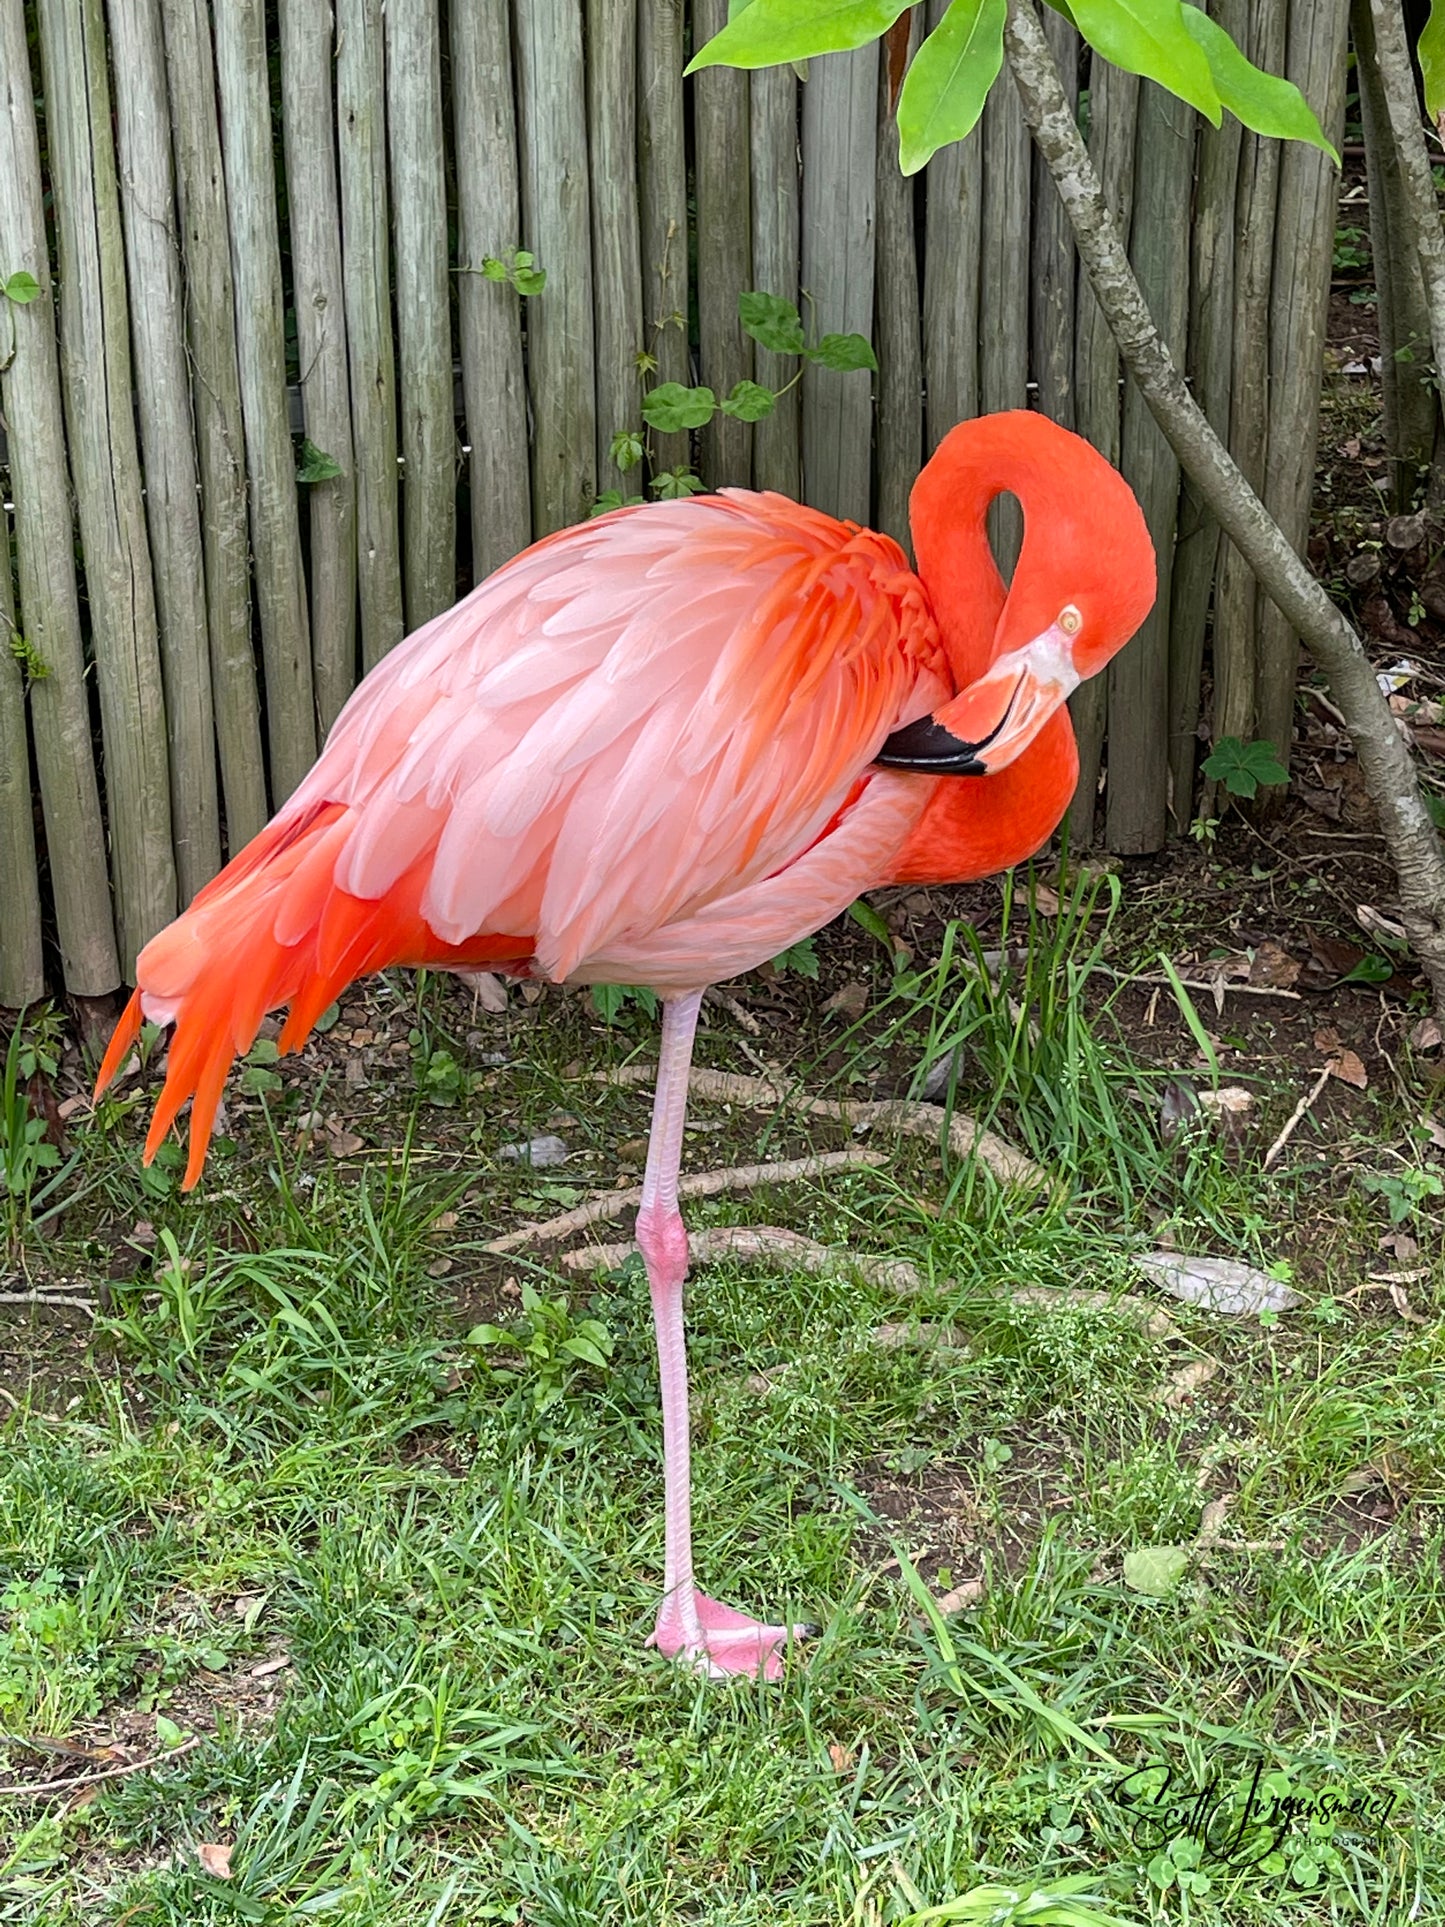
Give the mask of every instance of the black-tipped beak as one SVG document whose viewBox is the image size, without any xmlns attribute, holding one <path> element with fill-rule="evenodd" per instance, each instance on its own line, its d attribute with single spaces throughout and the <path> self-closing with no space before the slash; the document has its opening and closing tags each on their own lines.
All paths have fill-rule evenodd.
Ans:
<svg viewBox="0 0 1445 1927">
<path fill-rule="evenodd" d="M 931 716 L 925 716 L 891 734 L 886 740 L 874 760 L 880 766 L 940 775 L 984 776 L 988 772 L 979 757 L 981 745 L 965 742 L 954 736 Z"/>
</svg>

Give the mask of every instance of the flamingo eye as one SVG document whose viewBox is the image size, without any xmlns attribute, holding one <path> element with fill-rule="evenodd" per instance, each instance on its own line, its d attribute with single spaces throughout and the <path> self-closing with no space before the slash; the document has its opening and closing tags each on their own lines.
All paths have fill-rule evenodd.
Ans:
<svg viewBox="0 0 1445 1927">
<path fill-rule="evenodd" d="M 1062 611 L 1058 619 L 1058 627 L 1071 636 L 1076 635 L 1082 627 L 1082 617 L 1080 611 L 1073 605 L 1068 605 Z"/>
</svg>

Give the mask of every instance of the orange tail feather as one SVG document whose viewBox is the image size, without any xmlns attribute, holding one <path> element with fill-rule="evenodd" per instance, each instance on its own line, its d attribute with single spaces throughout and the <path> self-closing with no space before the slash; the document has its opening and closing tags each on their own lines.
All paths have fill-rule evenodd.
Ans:
<svg viewBox="0 0 1445 1927">
<path fill-rule="evenodd" d="M 143 1158 L 149 1164 L 186 1100 L 192 1099 L 189 1156 L 181 1189 L 190 1190 L 200 1177 L 225 1079 L 236 1057 L 250 1049 L 267 1010 L 292 1006 L 281 1040 L 282 1050 L 300 1049 L 321 1013 L 357 978 L 394 965 L 452 967 L 523 961 L 533 952 L 525 936 L 482 934 L 458 946 L 443 942 L 427 925 L 419 909 L 432 862 L 429 851 L 379 900 L 350 896 L 332 882 L 334 863 L 325 859 L 346 806 L 332 802 L 267 826 L 197 897 L 187 911 L 148 944 L 137 962 L 138 985 L 109 1042 L 96 1083 L 97 1098 L 118 1072 L 139 1033 L 147 1000 L 156 1019 L 175 1022 L 164 1087 L 149 1129 Z"/>
</svg>

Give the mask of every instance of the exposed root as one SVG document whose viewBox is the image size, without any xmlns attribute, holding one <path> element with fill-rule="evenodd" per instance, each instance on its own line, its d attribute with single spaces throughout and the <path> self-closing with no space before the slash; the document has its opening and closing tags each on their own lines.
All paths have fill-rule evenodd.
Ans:
<svg viewBox="0 0 1445 1927">
<path fill-rule="evenodd" d="M 678 1184 L 679 1199 L 703 1197 L 796 1181 L 825 1173 L 877 1167 L 887 1162 L 885 1153 L 860 1148 L 771 1163 L 737 1166 L 684 1176 Z M 569 1212 L 542 1223 L 525 1226 L 487 1243 L 480 1248 L 488 1254 L 500 1255 L 523 1248 L 529 1244 L 561 1238 L 599 1222 L 613 1220 L 642 1202 L 641 1186 L 601 1194 Z"/>
<path fill-rule="evenodd" d="M 0 1305 L 42 1305 L 60 1307 L 94 1316 L 96 1308 L 93 1300 L 76 1294 L 53 1291 L 34 1290 L 25 1292 L 0 1292 Z"/>
<path fill-rule="evenodd" d="M 808 1096 L 776 1080 L 694 1066 L 689 1079 L 689 1096 L 759 1108 L 778 1108 L 788 1103 L 809 1115 L 842 1121 L 857 1131 L 879 1126 L 938 1142 L 941 1116 L 937 1106 L 897 1099 L 876 1101 L 834 1100 Z M 962 1112 L 954 1112 L 948 1122 L 948 1150 L 960 1160 L 974 1152 L 1002 1183 L 1031 1188 L 1047 1185 L 1047 1176 L 1034 1161 Z M 595 1074 L 595 1081 L 624 1086 L 652 1083 L 657 1075 L 655 1065 L 634 1064 Z"/>
<path fill-rule="evenodd" d="M 1263 1163 L 1265 1170 L 1271 1167 L 1319 1096 L 1331 1074 L 1331 1069 L 1328 1064 L 1318 1074 L 1313 1086 L 1299 1101 L 1278 1135 L 1267 1151 Z"/>
<path fill-rule="evenodd" d="M 907 1260 L 889 1259 L 828 1246 L 781 1226 L 708 1227 L 689 1234 L 689 1255 L 694 1267 L 726 1258 L 775 1260 L 784 1268 L 817 1275 L 842 1269 L 851 1271 L 865 1281 L 906 1297 L 924 1290 L 929 1282 L 919 1268 Z M 1131 1293 L 1114 1294 L 1078 1288 L 1053 1289 L 1028 1287 L 1013 1290 L 1006 1301 L 1017 1307 L 1036 1309 L 1065 1308 L 1114 1312 L 1135 1322 L 1150 1338 L 1161 1342 L 1181 1336 L 1168 1314 L 1146 1299 Z M 630 1240 L 602 1246 L 583 1247 L 559 1254 L 558 1263 L 570 1271 L 582 1273 L 617 1269 L 637 1248 Z M 953 1347 L 964 1342 L 957 1328 L 925 1324 L 916 1326 L 883 1325 L 873 1333 L 881 1345 L 934 1344 Z M 936 1289 L 948 1291 L 950 1280 L 939 1280 Z"/>
</svg>

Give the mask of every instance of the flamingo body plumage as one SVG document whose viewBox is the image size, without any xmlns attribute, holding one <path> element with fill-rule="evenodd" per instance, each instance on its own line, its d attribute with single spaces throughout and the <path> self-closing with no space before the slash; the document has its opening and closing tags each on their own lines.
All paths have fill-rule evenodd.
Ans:
<svg viewBox="0 0 1445 1927">
<path fill-rule="evenodd" d="M 290 1006 L 280 1046 L 298 1050 L 321 1013 L 356 978 L 393 965 L 502 969 L 558 981 L 649 985 L 664 997 L 664 1041 L 638 1239 L 648 1265 L 662 1368 L 667 1496 L 667 1574 L 654 1642 L 718 1671 L 777 1673 L 789 1629 L 763 1626 L 701 1595 L 692 1582 L 681 1298 L 688 1249 L 675 1195 L 692 1035 L 702 987 L 751 969 L 828 922 L 864 891 L 894 881 L 966 881 L 1022 861 L 1050 836 L 1072 797 L 1078 762 L 1063 696 L 1132 635 L 1154 597 L 1153 549 L 1128 486 L 1088 445 L 1037 415 L 1018 413 L 963 424 L 948 435 L 918 480 L 911 507 L 918 571 L 893 540 L 770 494 L 737 491 L 617 511 L 537 542 L 376 665 L 344 708 L 316 765 L 272 821 L 139 956 L 134 994 L 102 1063 L 98 1091 L 116 1074 L 145 1018 L 174 1027 L 164 1088 L 146 1142 L 148 1160 L 191 1098 L 187 1189 L 198 1180 L 225 1077 L 269 1010 Z M 1012 587 L 1005 590 L 987 542 L 986 507 L 1005 488 L 1022 500 L 1027 531 Z"/>
</svg>

